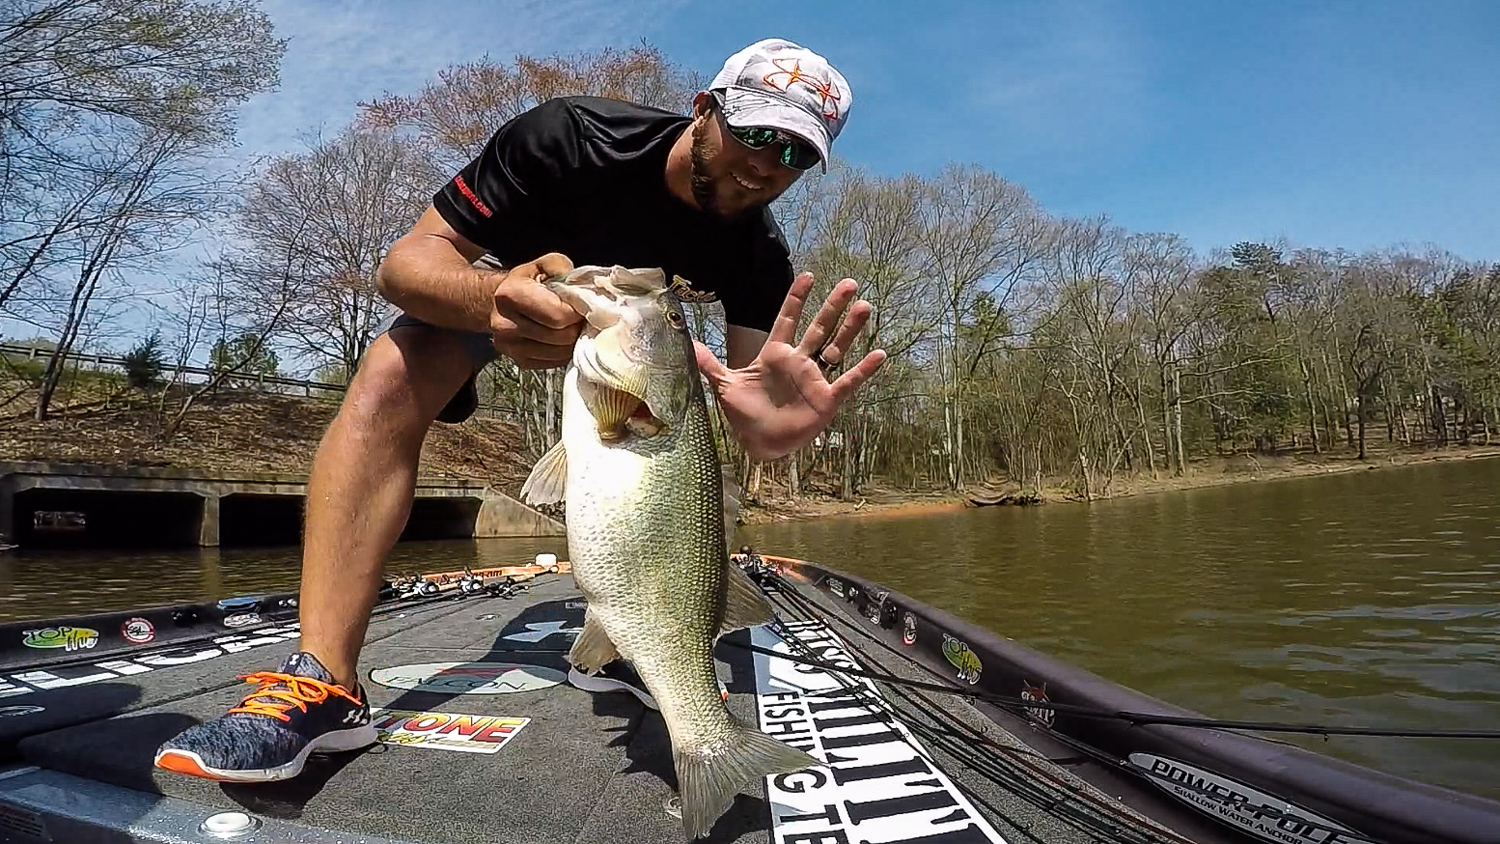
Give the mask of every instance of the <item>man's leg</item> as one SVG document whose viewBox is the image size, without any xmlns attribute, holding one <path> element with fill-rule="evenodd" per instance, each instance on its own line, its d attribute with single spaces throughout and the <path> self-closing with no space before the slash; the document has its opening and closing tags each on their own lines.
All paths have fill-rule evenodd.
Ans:
<svg viewBox="0 0 1500 844">
<path fill-rule="evenodd" d="M 470 344 L 453 332 L 399 324 L 370 345 L 339 412 L 326 433 L 315 456 L 307 489 L 302 574 L 299 602 L 303 651 L 313 654 L 332 675 L 336 684 L 352 690 L 357 686 L 357 659 L 382 579 L 383 563 L 409 518 L 423 441 L 432 422 L 477 369 Z"/>
<path fill-rule="evenodd" d="M 402 316 L 371 345 L 316 455 L 308 488 L 301 592 L 302 650 L 289 656 L 278 670 L 255 678 L 260 685 L 223 716 L 185 730 L 159 747 L 154 765 L 174 772 L 223 781 L 260 782 L 295 778 L 311 753 L 348 751 L 364 747 L 376 741 L 369 705 L 357 680 L 356 663 L 386 557 L 408 518 L 422 442 L 434 417 L 457 423 L 468 416 L 474 406 L 467 382 L 495 353 L 488 336 L 436 329 Z"/>
</svg>

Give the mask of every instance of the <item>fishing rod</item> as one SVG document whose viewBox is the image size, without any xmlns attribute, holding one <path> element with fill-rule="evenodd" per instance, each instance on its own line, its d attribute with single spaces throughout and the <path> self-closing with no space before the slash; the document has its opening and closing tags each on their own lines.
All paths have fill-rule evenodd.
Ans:
<svg viewBox="0 0 1500 844">
<path fill-rule="evenodd" d="M 508 599 L 529 591 L 530 580 L 515 580 L 510 576 L 482 577 L 466 567 L 462 577 L 442 585 L 428 579 L 429 575 L 414 574 L 392 578 L 380 590 L 370 615 L 372 619 L 400 612 L 425 612 L 437 609 L 451 601 L 472 597 L 494 597 Z M 135 659 L 205 644 L 226 636 L 252 636 L 258 632 L 296 622 L 296 618 L 287 612 L 290 606 L 276 612 L 260 611 L 263 621 L 241 627 L 208 629 L 157 643 L 104 652 L 80 651 L 68 655 L 0 665 L 0 673 L 13 674 L 29 671 L 71 667 L 118 659 Z"/>
</svg>

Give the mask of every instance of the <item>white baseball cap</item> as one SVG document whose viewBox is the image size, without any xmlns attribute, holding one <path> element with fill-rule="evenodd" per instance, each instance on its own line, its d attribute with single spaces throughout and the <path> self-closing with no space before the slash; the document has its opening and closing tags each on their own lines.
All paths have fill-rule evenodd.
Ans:
<svg viewBox="0 0 1500 844">
<path fill-rule="evenodd" d="M 755 42 L 730 57 L 708 87 L 710 91 L 721 91 L 724 116 L 729 125 L 737 128 L 753 126 L 780 129 L 807 141 L 819 152 L 825 173 L 831 145 L 845 124 L 853 100 L 852 91 L 844 77 L 820 55 L 788 40 L 773 38 Z"/>
</svg>

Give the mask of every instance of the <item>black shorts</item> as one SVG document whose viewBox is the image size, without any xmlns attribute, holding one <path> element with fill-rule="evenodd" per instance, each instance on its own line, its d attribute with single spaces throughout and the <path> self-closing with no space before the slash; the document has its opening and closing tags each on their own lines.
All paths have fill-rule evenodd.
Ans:
<svg viewBox="0 0 1500 844">
<path fill-rule="evenodd" d="M 377 332 L 377 336 L 400 327 L 419 327 L 457 337 L 468 352 L 473 365 L 471 373 L 464 384 L 436 417 L 436 421 L 452 424 L 460 423 L 472 416 L 478 405 L 476 378 L 479 372 L 498 357 L 491 334 L 484 332 L 472 332 L 435 326 L 403 312 L 397 310 L 394 315 L 386 319 Z"/>
<path fill-rule="evenodd" d="M 377 336 L 399 327 L 419 327 L 456 336 L 468 352 L 473 365 L 469 378 L 437 416 L 436 421 L 452 424 L 460 423 L 472 416 L 478 405 L 476 378 L 479 372 L 499 356 L 493 344 L 493 337 L 487 332 L 474 332 L 438 327 L 398 310 L 381 324 Z M 506 269 L 493 255 L 486 253 L 472 263 L 473 267 L 501 271 Z"/>
</svg>

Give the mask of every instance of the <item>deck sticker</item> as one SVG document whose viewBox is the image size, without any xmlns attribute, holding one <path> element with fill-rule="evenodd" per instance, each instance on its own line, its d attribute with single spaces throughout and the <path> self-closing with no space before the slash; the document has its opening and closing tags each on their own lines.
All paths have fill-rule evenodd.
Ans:
<svg viewBox="0 0 1500 844">
<path fill-rule="evenodd" d="M 502 637 L 506 640 L 533 643 L 539 642 L 551 636 L 560 634 L 575 635 L 582 632 L 582 626 L 570 627 L 568 621 L 548 621 L 550 622 L 529 623 L 525 624 L 526 632 L 508 634 Z"/>
<path fill-rule="evenodd" d="M 945 774 L 903 723 L 889 712 L 871 680 L 836 676 L 823 669 L 757 653 L 754 657 L 760 730 L 825 762 L 822 766 L 766 777 L 767 798 L 771 808 L 774 844 L 829 841 L 896 844 L 924 841 L 963 844 L 1006 841 Z M 791 622 L 783 626 L 821 660 L 841 667 L 855 667 L 841 640 L 820 622 Z M 793 653 L 793 646 L 762 625 L 750 629 L 753 644 L 780 653 Z"/>
<path fill-rule="evenodd" d="M 1204 813 L 1236 827 L 1249 835 L 1278 844 L 1372 844 L 1344 825 L 1240 782 L 1178 760 L 1136 751 L 1129 756 L 1129 761 L 1149 772 L 1149 780 L 1175 797 Z"/>
<path fill-rule="evenodd" d="M 1023 678 L 1023 684 L 1020 696 L 1021 700 L 1050 703 L 1046 690 L 1046 682 L 1042 683 L 1039 687 L 1033 686 Z M 1025 712 L 1035 721 L 1049 728 L 1053 726 L 1055 721 L 1056 711 L 1048 707 L 1026 707 Z"/>
<path fill-rule="evenodd" d="M 266 645 L 297 640 L 300 636 L 300 623 L 294 622 L 285 625 L 263 628 L 247 634 L 228 634 L 215 637 L 208 643 L 169 647 L 132 657 L 116 657 L 79 665 L 56 666 L 0 675 L 0 700 L 44 690 L 90 684 L 148 672 L 155 669 L 200 662 Z"/>
<path fill-rule="evenodd" d="M 31 840 L 49 842 L 54 840 L 46 826 L 41 814 L 33 810 L 4 801 L 0 801 L 0 834 L 8 831 L 20 836 L 21 841 Z M 15 840 L 13 836 L 0 835 L 1 840 Z"/>
<path fill-rule="evenodd" d="M 467 715 L 426 711 L 372 708 L 371 714 L 378 740 L 385 744 L 491 754 L 495 753 L 512 740 L 532 719 L 526 718 L 480 715 Z"/>
<path fill-rule="evenodd" d="M 957 679 L 973 685 L 978 682 L 982 669 L 982 663 L 967 643 L 944 632 L 941 650 L 946 659 L 958 669 Z"/>
<path fill-rule="evenodd" d="M 237 628 L 260 623 L 264 620 L 258 613 L 240 613 L 226 616 L 223 620 L 224 626 L 230 628 Z"/>
<path fill-rule="evenodd" d="M 536 665 L 499 662 L 440 662 L 380 668 L 371 672 L 371 681 L 392 688 L 450 694 L 502 694 L 535 691 L 558 685 L 566 681 L 566 675 L 554 669 Z"/>
<path fill-rule="evenodd" d="M 917 627 L 915 615 L 910 612 L 905 612 L 903 620 L 903 632 L 902 641 L 904 645 L 909 646 L 914 645 L 916 641 L 916 631 Z"/>
<path fill-rule="evenodd" d="M 29 705 L 15 705 L 13 706 L 0 706 L 0 718 L 11 717 L 15 717 L 39 713 L 45 711 L 45 707 Z"/>
<path fill-rule="evenodd" d="M 135 644 L 143 644 L 151 642 L 155 637 L 154 625 L 148 620 L 137 616 L 129 619 L 121 625 L 121 635 L 128 641 Z"/>
<path fill-rule="evenodd" d="M 55 627 L 23 631 L 23 645 L 30 648 L 43 649 L 62 648 L 69 652 L 94 648 L 99 642 L 99 632 L 90 628 L 60 626 Z"/>
</svg>

